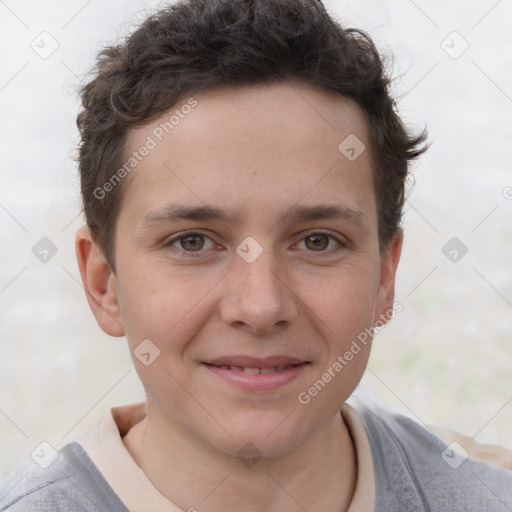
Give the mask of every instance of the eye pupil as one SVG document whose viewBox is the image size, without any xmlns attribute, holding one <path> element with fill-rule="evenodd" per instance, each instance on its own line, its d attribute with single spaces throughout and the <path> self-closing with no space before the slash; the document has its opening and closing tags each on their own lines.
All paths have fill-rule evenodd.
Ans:
<svg viewBox="0 0 512 512">
<path fill-rule="evenodd" d="M 320 248 L 321 249 L 325 249 L 328 245 L 329 241 L 327 235 L 319 234 L 317 235 L 312 235 L 307 237 L 306 240 L 306 245 L 308 248 L 312 248 L 315 250 Z M 308 245 L 308 241 L 312 241 L 313 245 L 313 248 Z"/>
<path fill-rule="evenodd" d="M 195 251 L 199 250 L 203 247 L 204 243 L 204 239 L 203 235 L 196 234 L 194 235 L 189 235 L 180 239 L 180 243 L 183 249 Z"/>
</svg>

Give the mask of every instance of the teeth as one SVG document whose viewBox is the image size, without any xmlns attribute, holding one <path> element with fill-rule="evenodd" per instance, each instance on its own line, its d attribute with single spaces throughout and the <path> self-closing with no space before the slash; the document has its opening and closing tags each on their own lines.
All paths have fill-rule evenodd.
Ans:
<svg viewBox="0 0 512 512">
<path fill-rule="evenodd" d="M 230 370 L 250 374 L 267 374 L 281 371 L 285 369 L 293 368 L 296 365 L 292 364 L 286 365 L 279 365 L 275 367 L 265 368 L 253 368 L 237 366 L 221 365 L 216 367 L 226 370 Z"/>
<path fill-rule="evenodd" d="M 258 368 L 242 368 L 242 371 L 245 373 L 252 374 L 256 374 L 260 373 L 260 369 Z"/>
</svg>

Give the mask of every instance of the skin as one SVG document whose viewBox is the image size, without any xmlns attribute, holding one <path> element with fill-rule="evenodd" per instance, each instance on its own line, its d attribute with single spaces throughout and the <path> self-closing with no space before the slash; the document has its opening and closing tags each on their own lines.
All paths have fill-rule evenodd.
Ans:
<svg viewBox="0 0 512 512">
<path fill-rule="evenodd" d="M 113 337 L 126 335 L 135 365 L 147 395 L 148 415 L 123 438 L 126 447 L 159 491 L 184 511 L 192 507 L 205 511 L 342 511 L 348 508 L 355 488 L 357 464 L 353 444 L 339 409 L 361 380 L 368 358 L 371 344 L 361 350 L 306 406 L 298 402 L 298 393 L 308 390 L 349 347 L 356 336 L 392 309 L 395 277 L 402 245 L 402 231 L 379 252 L 377 214 L 367 130 L 363 113 L 353 101 L 301 83 L 287 82 L 273 85 L 215 89 L 195 95 L 198 105 L 143 159 L 129 178 L 116 226 L 115 275 L 85 226 L 76 233 L 76 253 L 89 304 L 101 328 Z M 232 386 L 207 369 L 203 362 L 231 354 L 258 356 L 287 355 L 309 362 L 294 380 L 273 391 L 248 391 Z M 143 226 L 143 217 L 169 203 L 191 206 L 213 205 L 238 214 L 237 220 L 189 220 L 161 221 Z M 279 221 L 280 214 L 293 206 L 340 205 L 360 213 L 359 217 Z M 140 147 L 167 114 L 147 125 L 131 131 L 126 143 L 126 155 Z M 368 148 L 352 163 L 337 147 L 350 134 L 355 134 Z M 132 353 L 144 339 L 149 339 L 160 349 L 160 356 L 146 367 Z M 248 235 L 257 241 L 263 252 L 250 264 L 235 251 Z M 243 464 L 236 453 L 250 441 L 262 457 L 251 468 Z M 203 234 L 192 247 L 175 237 L 186 229 Z"/>
</svg>

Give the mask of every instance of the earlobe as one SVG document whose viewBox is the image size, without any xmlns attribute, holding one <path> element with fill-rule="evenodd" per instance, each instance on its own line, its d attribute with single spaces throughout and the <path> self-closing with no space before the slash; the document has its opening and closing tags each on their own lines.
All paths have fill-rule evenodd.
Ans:
<svg viewBox="0 0 512 512">
<path fill-rule="evenodd" d="M 89 305 L 100 327 L 109 335 L 118 337 L 125 334 L 119 303 L 119 299 L 116 278 L 97 243 L 93 239 L 90 229 L 86 226 L 82 226 L 75 235 L 75 248 L 78 265 Z"/>
<path fill-rule="evenodd" d="M 393 308 L 394 303 L 396 271 L 400 260 L 403 242 L 403 232 L 400 228 L 384 250 L 381 259 L 381 269 L 380 282 L 377 297 L 377 309 L 376 307 L 374 322 L 378 320 L 385 323 L 394 315 Z"/>
</svg>

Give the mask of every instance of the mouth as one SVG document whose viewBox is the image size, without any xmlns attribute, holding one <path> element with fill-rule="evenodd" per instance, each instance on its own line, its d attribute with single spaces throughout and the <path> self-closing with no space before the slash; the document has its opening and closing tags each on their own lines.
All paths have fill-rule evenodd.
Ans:
<svg viewBox="0 0 512 512">
<path fill-rule="evenodd" d="M 230 356 L 201 364 L 216 378 L 233 386 L 246 391 L 272 391 L 282 387 L 288 384 L 294 380 L 310 365 L 310 361 L 304 361 L 293 358 L 280 356 L 267 358 L 256 358 L 241 356 Z"/>
<path fill-rule="evenodd" d="M 301 362 L 303 363 L 291 364 L 283 364 L 275 366 L 269 367 L 248 367 L 224 364 L 220 365 L 215 365 L 211 363 L 204 363 L 210 366 L 213 366 L 220 369 L 238 372 L 242 372 L 248 374 L 269 374 L 283 371 L 284 370 L 293 368 L 301 365 L 308 364 L 308 362 Z"/>
</svg>

